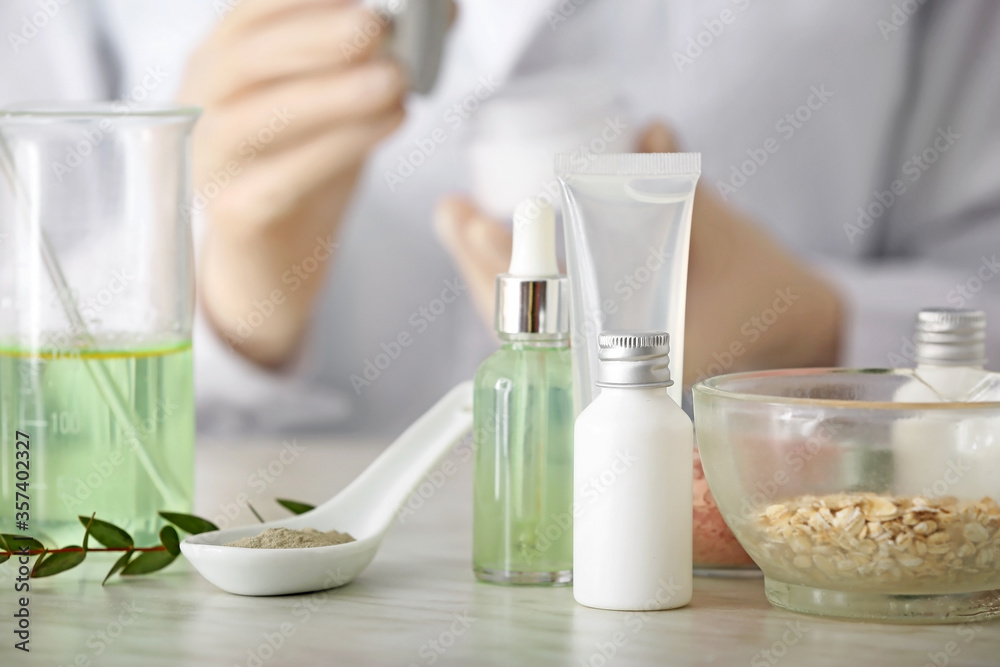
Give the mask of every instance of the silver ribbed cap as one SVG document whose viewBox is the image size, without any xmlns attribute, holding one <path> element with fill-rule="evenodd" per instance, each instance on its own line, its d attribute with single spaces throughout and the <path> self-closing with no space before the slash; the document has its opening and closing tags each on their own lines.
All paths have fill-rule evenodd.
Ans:
<svg viewBox="0 0 1000 667">
<path fill-rule="evenodd" d="M 914 338 L 916 363 L 924 365 L 955 366 L 983 366 L 986 362 L 986 320 L 984 311 L 935 308 L 921 310 L 918 314 Z"/>
<path fill-rule="evenodd" d="M 669 358 L 669 333 L 660 331 L 607 331 L 599 335 L 599 362 L 597 385 L 605 387 L 625 386 L 644 387 L 666 387 L 673 384 L 668 366 Z"/>
</svg>

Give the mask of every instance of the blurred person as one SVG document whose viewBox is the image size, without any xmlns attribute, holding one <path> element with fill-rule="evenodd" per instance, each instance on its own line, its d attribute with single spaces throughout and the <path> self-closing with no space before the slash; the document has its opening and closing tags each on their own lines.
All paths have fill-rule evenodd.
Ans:
<svg viewBox="0 0 1000 667">
<path fill-rule="evenodd" d="M 986 1 L 753 3 L 748 0 L 667 3 L 650 0 L 468 0 L 459 4 L 438 85 L 429 97 L 407 95 L 405 71 L 382 51 L 384 19 L 348 0 L 79 0 L 73 3 L 7 0 L 0 12 L 8 47 L 0 55 L 2 102 L 48 99 L 176 100 L 205 108 L 194 137 L 199 304 L 195 341 L 200 428 L 219 431 L 336 429 L 391 434 L 399 431 L 453 384 L 468 377 L 496 343 L 492 334 L 493 277 L 507 269 L 511 241 L 505 222 L 487 215 L 474 197 L 469 155 L 476 117 L 521 80 L 566 68 L 608 68 L 627 103 L 639 151 L 696 150 L 704 155 L 692 229 L 684 382 L 706 375 L 755 368 L 838 365 L 886 367 L 904 361 L 915 312 L 928 304 L 983 308 L 1000 324 L 1000 131 L 995 122 L 1000 105 L 1000 7 Z M 988 349 L 997 350 L 999 326 L 993 326 Z"/>
</svg>

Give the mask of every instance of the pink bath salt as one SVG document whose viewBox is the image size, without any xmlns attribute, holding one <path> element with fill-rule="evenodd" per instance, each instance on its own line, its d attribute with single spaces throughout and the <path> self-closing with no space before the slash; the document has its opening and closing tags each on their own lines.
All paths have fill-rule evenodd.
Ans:
<svg viewBox="0 0 1000 667">
<path fill-rule="evenodd" d="M 741 546 L 726 524 L 716 504 L 706 481 L 700 458 L 696 451 L 694 461 L 693 496 L 693 560 L 695 567 L 704 566 L 725 568 L 734 567 L 753 566 L 754 563 Z"/>
</svg>

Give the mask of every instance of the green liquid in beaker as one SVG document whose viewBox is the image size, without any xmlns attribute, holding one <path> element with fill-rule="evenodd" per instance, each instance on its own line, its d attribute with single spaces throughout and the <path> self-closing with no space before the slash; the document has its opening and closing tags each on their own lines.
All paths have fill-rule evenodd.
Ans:
<svg viewBox="0 0 1000 667">
<path fill-rule="evenodd" d="M 194 413 L 192 355 L 189 341 L 168 346 L 127 350 L 111 349 L 85 350 L 71 354 L 0 347 L 0 526 L 5 533 L 26 533 L 61 546 L 80 543 L 84 530 L 76 516 L 94 514 L 131 532 L 138 546 L 155 545 L 160 524 L 158 510 L 190 512 L 193 498 Z M 15 507 L 17 487 L 16 453 L 17 430 L 30 435 L 29 530 L 17 530 Z M 114 411 L 95 381 L 95 367 L 102 371 L 100 376 L 112 380 L 125 404 Z M 123 406 L 130 414 L 131 425 L 120 421 Z M 145 462 L 137 451 L 140 447 L 149 455 Z M 155 480 L 148 470 L 150 464 L 155 471 Z"/>
</svg>

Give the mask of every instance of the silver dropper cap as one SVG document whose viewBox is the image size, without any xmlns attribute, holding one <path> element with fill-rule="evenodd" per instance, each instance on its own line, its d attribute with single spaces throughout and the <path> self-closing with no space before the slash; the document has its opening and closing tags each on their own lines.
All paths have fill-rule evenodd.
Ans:
<svg viewBox="0 0 1000 667">
<path fill-rule="evenodd" d="M 669 333 L 660 331 L 607 331 L 600 334 L 598 338 L 599 348 L 599 361 L 597 385 L 603 387 L 667 387 L 672 385 L 669 368 Z"/>
<path fill-rule="evenodd" d="M 569 334 L 569 303 L 567 279 L 559 274 L 555 248 L 555 219 L 553 210 L 545 201 L 536 198 L 523 201 L 515 210 L 514 217 L 512 257 L 509 272 L 496 277 L 495 326 L 499 334 L 511 335 L 530 334 L 539 337 L 561 339 Z"/>
<path fill-rule="evenodd" d="M 568 302 L 566 284 L 566 279 L 562 277 L 552 277 L 526 278 L 504 274 L 496 278 L 496 296 L 495 327 L 500 334 L 533 334 L 548 335 L 556 337 L 568 334 L 569 328 Z"/>
<path fill-rule="evenodd" d="M 965 310 L 941 308 L 923 309 L 918 313 L 914 338 L 916 363 L 922 365 L 951 366 L 983 366 L 986 362 L 986 325 L 985 312 L 978 310 Z"/>
</svg>

